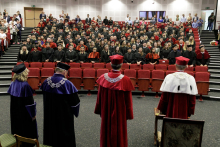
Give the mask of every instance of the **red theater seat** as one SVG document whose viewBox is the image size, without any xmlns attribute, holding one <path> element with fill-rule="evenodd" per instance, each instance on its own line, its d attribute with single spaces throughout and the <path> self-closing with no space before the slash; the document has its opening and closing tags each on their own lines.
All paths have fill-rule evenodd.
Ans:
<svg viewBox="0 0 220 147">
<path fill-rule="evenodd" d="M 184 71 L 190 75 L 192 75 L 194 78 L 194 72 L 190 71 Z"/>
<path fill-rule="evenodd" d="M 197 84 L 198 93 L 200 96 L 200 101 L 204 101 L 202 99 L 202 95 L 208 95 L 209 87 L 209 80 L 210 74 L 207 72 L 196 72 L 195 75 L 196 84 Z"/>
<path fill-rule="evenodd" d="M 159 64 L 169 64 L 169 60 L 159 60 Z"/>
<path fill-rule="evenodd" d="M 154 70 L 154 65 L 150 64 L 144 64 L 143 66 L 143 70 Z"/>
<path fill-rule="evenodd" d="M 176 71 L 166 71 L 166 76 L 169 74 L 171 74 L 175 72 Z"/>
<path fill-rule="evenodd" d="M 121 68 L 122 70 L 129 69 L 129 65 L 127 63 L 123 63 Z"/>
<path fill-rule="evenodd" d="M 72 68 L 80 68 L 80 63 L 69 63 L 69 66 Z"/>
<path fill-rule="evenodd" d="M 174 65 L 168 65 L 168 71 L 176 71 L 176 66 Z"/>
<path fill-rule="evenodd" d="M 158 70 L 167 70 L 167 65 L 160 64 L 156 64 L 158 65 L 155 65 L 155 69 Z"/>
<path fill-rule="evenodd" d="M 158 92 L 160 92 L 160 88 L 163 82 L 164 78 L 164 71 L 162 70 L 153 70 L 152 73 L 152 89 L 150 89 L 154 92 L 156 92 L 156 96 L 154 97 L 158 97 Z"/>
<path fill-rule="evenodd" d="M 101 69 L 105 68 L 105 64 L 103 63 L 94 63 L 94 68 L 97 69 Z"/>
<path fill-rule="evenodd" d="M 53 62 L 44 62 L 43 65 L 44 68 L 55 68 L 55 63 Z"/>
<path fill-rule="evenodd" d="M 68 78 L 74 85 L 77 89 L 81 89 L 80 84 L 81 86 L 82 80 L 82 69 L 80 68 L 70 68 L 69 71 L 69 78 Z"/>
<path fill-rule="evenodd" d="M 17 62 L 16 66 L 17 65 L 18 65 L 22 63 L 24 63 L 27 68 L 29 67 L 29 63 L 27 62 Z"/>
<path fill-rule="evenodd" d="M 111 70 L 112 68 L 110 63 L 106 63 L 106 69 Z"/>
<path fill-rule="evenodd" d="M 108 73 L 110 71 L 107 69 L 97 69 L 97 78 L 98 78 L 105 73 Z"/>
<path fill-rule="evenodd" d="M 94 90 L 95 82 L 95 69 L 91 68 L 87 68 L 83 70 L 83 79 L 84 89 L 89 90 L 89 91 L 88 95 L 92 95 L 90 94 L 90 90 Z"/>
<path fill-rule="evenodd" d="M 132 64 L 130 65 L 130 69 L 140 70 L 142 65 Z"/>
<path fill-rule="evenodd" d="M 150 79 L 150 70 L 138 70 L 138 87 L 139 85 L 138 90 L 141 91 L 142 91 L 142 97 L 144 97 L 144 91 L 149 91 Z"/>
<path fill-rule="evenodd" d="M 136 70 L 134 69 L 125 69 L 124 71 L 124 75 L 125 75 L 130 78 L 132 83 L 135 88 L 136 84 Z"/>
<path fill-rule="evenodd" d="M 195 68 L 195 72 L 207 72 L 208 71 L 208 67 L 206 66 L 196 66 Z"/>
<path fill-rule="evenodd" d="M 187 72 L 185 71 L 194 71 L 194 67 L 190 67 L 189 66 L 183 71 Z"/>
<path fill-rule="evenodd" d="M 30 65 L 31 68 L 42 68 L 42 63 L 40 62 L 31 62 Z"/>
<path fill-rule="evenodd" d="M 40 73 L 40 69 L 38 68 L 27 68 L 29 69 L 29 73 L 27 81 L 32 88 L 34 90 L 39 89 L 38 85 L 39 87 Z"/>
<path fill-rule="evenodd" d="M 81 63 L 81 68 L 83 69 L 88 68 L 92 68 L 92 63 Z"/>
<path fill-rule="evenodd" d="M 53 76 L 54 72 L 54 68 L 42 68 L 41 71 L 41 84 L 49 77 Z"/>
</svg>

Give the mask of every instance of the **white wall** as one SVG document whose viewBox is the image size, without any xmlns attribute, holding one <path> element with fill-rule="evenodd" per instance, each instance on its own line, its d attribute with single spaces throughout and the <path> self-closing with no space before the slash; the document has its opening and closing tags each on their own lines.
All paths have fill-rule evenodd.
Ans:
<svg viewBox="0 0 220 147">
<path fill-rule="evenodd" d="M 211 7 L 209 8 L 213 10 L 216 9 L 216 1 L 218 0 L 202 0 L 202 9 L 206 9 L 206 7 Z"/>
</svg>

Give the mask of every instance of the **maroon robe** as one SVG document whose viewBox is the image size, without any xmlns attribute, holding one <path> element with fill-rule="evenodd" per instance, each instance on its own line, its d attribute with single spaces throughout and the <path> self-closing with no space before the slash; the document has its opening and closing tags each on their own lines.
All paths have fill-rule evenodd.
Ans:
<svg viewBox="0 0 220 147">
<path fill-rule="evenodd" d="M 97 81 L 99 85 L 99 87 L 95 111 L 96 114 L 100 114 L 101 118 L 101 122 L 100 143 L 100 147 L 127 147 L 128 145 L 127 132 L 127 119 L 133 119 L 133 112 L 132 95 L 131 90 L 135 89 L 134 88 L 132 84 L 130 79 L 126 76 L 114 83 L 109 82 L 106 80 L 104 75 L 101 75 Z M 107 74 L 109 78 L 117 78 L 121 73 L 117 71 L 113 71 L 108 73 Z"/>
<path fill-rule="evenodd" d="M 187 119 L 192 115 L 190 114 L 194 114 L 196 100 L 196 96 L 195 95 L 191 95 L 187 94 L 177 93 L 163 92 L 161 96 L 160 101 L 157 108 L 158 109 L 163 113 L 166 114 L 166 117 L 176 118 Z"/>
</svg>

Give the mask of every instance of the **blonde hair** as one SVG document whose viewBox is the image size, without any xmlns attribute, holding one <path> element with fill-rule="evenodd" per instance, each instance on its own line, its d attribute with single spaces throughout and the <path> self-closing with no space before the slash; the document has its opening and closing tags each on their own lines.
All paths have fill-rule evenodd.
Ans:
<svg viewBox="0 0 220 147">
<path fill-rule="evenodd" d="M 189 43 L 189 41 L 186 41 L 183 48 L 184 52 L 187 48 L 187 44 L 186 46 L 187 42 Z"/>
<path fill-rule="evenodd" d="M 20 54 L 23 54 L 24 51 L 23 50 L 24 47 L 26 47 L 26 51 L 25 51 L 27 55 L 28 53 L 28 51 L 26 46 L 23 46 L 21 50 L 20 49 Z"/>
<path fill-rule="evenodd" d="M 189 45 L 194 45 L 194 36 L 192 40 L 189 39 Z"/>
<path fill-rule="evenodd" d="M 23 81 L 21 82 L 27 81 L 28 77 L 29 70 L 26 68 L 23 72 L 19 74 L 15 73 L 14 74 L 12 78 L 13 81 L 18 80 L 19 81 Z"/>
</svg>

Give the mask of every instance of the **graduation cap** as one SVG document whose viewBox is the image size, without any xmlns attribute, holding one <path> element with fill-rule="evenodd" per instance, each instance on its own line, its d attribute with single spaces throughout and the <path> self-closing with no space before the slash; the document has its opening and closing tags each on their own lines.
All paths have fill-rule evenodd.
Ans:
<svg viewBox="0 0 220 147">
<path fill-rule="evenodd" d="M 25 64 L 23 63 L 15 66 L 14 67 L 12 71 L 13 72 L 17 74 L 19 74 L 23 72 L 26 68 Z"/>
<path fill-rule="evenodd" d="M 62 47 L 62 44 L 58 44 L 57 47 L 60 46 Z"/>
<path fill-rule="evenodd" d="M 111 61 L 111 63 L 115 65 L 122 64 L 123 63 L 123 59 L 124 57 L 120 55 L 116 54 L 118 55 L 114 55 L 109 57 Z"/>
<path fill-rule="evenodd" d="M 176 57 L 176 64 L 184 66 L 188 65 L 188 63 L 190 59 L 186 58 L 182 56 L 178 56 L 180 57 Z"/>
<path fill-rule="evenodd" d="M 179 46 L 177 44 L 173 44 L 175 45 L 172 45 L 172 48 L 177 47 Z"/>
<path fill-rule="evenodd" d="M 187 47 L 192 47 L 192 45 L 187 45 Z"/>
<path fill-rule="evenodd" d="M 69 66 L 70 65 L 60 62 L 57 64 L 57 68 L 59 68 L 65 70 L 67 70 L 71 67 Z"/>
</svg>

